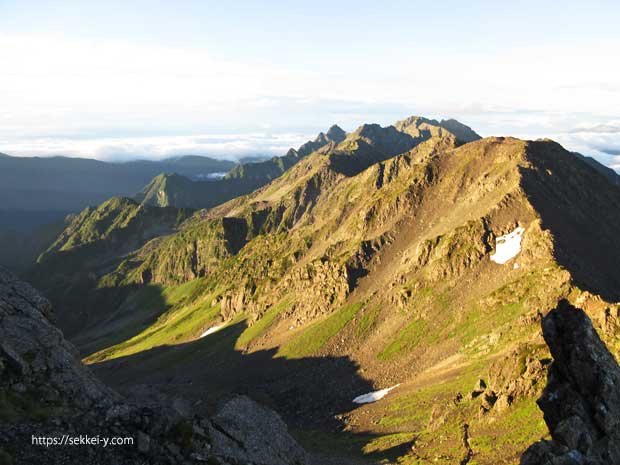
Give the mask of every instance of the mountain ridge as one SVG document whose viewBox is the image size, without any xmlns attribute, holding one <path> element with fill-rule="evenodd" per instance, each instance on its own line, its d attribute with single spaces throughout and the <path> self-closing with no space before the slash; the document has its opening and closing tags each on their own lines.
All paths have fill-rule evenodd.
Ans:
<svg viewBox="0 0 620 465">
<path fill-rule="evenodd" d="M 153 191 L 154 186 L 160 186 L 164 184 L 161 179 L 145 188 L 138 198 L 146 198 L 151 205 L 169 205 L 199 208 L 209 208 L 239 195 L 244 195 L 274 180 L 306 157 L 317 151 L 332 152 L 343 155 L 353 152 L 357 153 L 359 161 L 355 167 L 351 166 L 351 161 L 340 160 L 341 169 L 354 171 L 362 169 L 369 163 L 375 162 L 403 152 L 432 137 L 452 136 L 461 143 L 469 142 L 481 138 L 472 129 L 455 120 L 444 120 L 440 122 L 420 117 L 411 117 L 394 125 L 383 128 L 376 124 L 364 124 L 349 135 L 337 125 L 333 125 L 325 132 L 320 132 L 315 139 L 302 144 L 298 149 L 291 149 L 283 156 L 260 162 L 241 164 L 230 170 L 220 182 L 210 185 L 191 185 L 186 182 L 177 182 L 185 187 L 178 189 L 169 195 L 164 192 L 161 196 L 163 203 L 157 203 L 158 193 Z M 217 190 L 228 190 L 229 183 L 238 182 L 237 187 L 231 189 L 238 195 L 220 196 L 216 195 Z M 176 195 L 179 199 L 192 198 L 195 200 L 176 203 L 166 200 Z M 448 126 L 459 134 L 459 138 L 451 132 Z M 247 187 L 238 187 L 245 182 Z"/>
<path fill-rule="evenodd" d="M 313 151 L 331 142 L 330 137 L 339 138 L 345 132 L 335 125 L 327 131 L 332 136 L 328 136 L 322 132 L 313 140 L 305 143 L 297 150 L 291 149 L 283 156 L 277 156 L 267 160 L 238 164 L 226 173 L 222 179 L 210 181 L 193 181 L 174 173 L 162 173 L 149 182 L 135 198 L 145 204 L 155 206 L 173 206 L 199 209 L 212 207 L 238 196 L 247 194 L 271 181 L 293 166 L 300 160 Z"/>
<path fill-rule="evenodd" d="M 454 463 L 470 452 L 462 447 L 465 424 L 479 464 L 513 463 L 528 444 L 545 433 L 543 418 L 535 409 L 534 399 L 543 388 L 546 351 L 537 322 L 563 298 L 585 309 L 614 353 L 620 353 L 620 345 L 613 342 L 618 324 L 619 252 L 613 243 L 620 232 L 620 191 L 603 173 L 554 142 L 495 137 L 465 143 L 446 133 L 414 135 L 374 125 L 363 125 L 340 142 L 309 154 L 280 176 L 256 191 L 189 217 L 173 232 L 127 254 L 115 269 L 101 270 L 95 287 L 117 293 L 114 307 L 100 304 L 93 290 L 91 325 L 73 339 L 88 354 L 86 360 L 109 381 L 130 385 L 147 381 L 167 389 L 168 377 L 189 379 L 188 395 L 242 388 L 268 398 L 288 421 L 329 431 L 335 413 L 348 431 L 376 433 L 375 448 L 385 454 L 396 440 L 404 463 Z M 341 359 L 349 359 L 375 390 L 398 385 L 383 401 L 356 408 L 350 401 L 365 392 L 348 381 L 350 373 L 337 371 Z M 304 369 L 285 379 L 269 379 L 270 360 L 303 361 L 309 358 L 322 358 L 321 372 Z M 212 336 L 215 345 L 209 353 L 200 352 L 195 342 Z M 148 290 L 163 301 L 156 306 L 142 294 Z M 341 384 L 342 389 L 322 389 L 333 381 Z M 414 133 L 425 122 L 413 121 L 410 131 Z M 415 438 L 416 449 L 407 445 Z"/>
</svg>

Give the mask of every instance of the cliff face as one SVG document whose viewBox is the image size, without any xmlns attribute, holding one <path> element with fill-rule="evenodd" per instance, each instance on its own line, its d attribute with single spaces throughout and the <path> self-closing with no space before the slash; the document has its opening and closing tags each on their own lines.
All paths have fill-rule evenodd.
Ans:
<svg viewBox="0 0 620 465">
<path fill-rule="evenodd" d="M 112 464 L 142 463 L 147 464 L 198 463 L 236 464 L 249 462 L 262 465 L 304 465 L 307 455 L 288 433 L 286 426 L 278 415 L 245 397 L 236 397 L 225 403 L 211 419 L 194 416 L 185 401 L 161 396 L 155 402 L 129 401 L 101 383 L 79 360 L 77 351 L 50 322 L 51 305 L 30 286 L 0 269 L 0 460 L 13 465 L 29 464 L 101 463 Z M 31 437 L 62 438 L 63 434 L 71 437 L 88 436 L 132 438 L 133 444 L 105 449 L 99 446 L 48 446 L 31 444 Z"/>
<path fill-rule="evenodd" d="M 549 370 L 547 386 L 537 403 L 544 413 L 545 420 L 553 440 L 539 442 L 530 447 L 521 458 L 521 465 L 571 464 L 604 465 L 620 463 L 620 368 L 616 360 L 599 337 L 587 315 L 567 302 L 563 301 L 544 318 L 542 323 L 543 335 L 553 357 L 553 362 Z"/>
</svg>

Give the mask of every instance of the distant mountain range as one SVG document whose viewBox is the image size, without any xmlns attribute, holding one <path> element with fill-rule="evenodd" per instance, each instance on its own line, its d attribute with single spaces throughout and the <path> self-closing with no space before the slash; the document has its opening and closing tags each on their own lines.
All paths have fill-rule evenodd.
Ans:
<svg viewBox="0 0 620 465">
<path fill-rule="evenodd" d="M 78 211 L 89 205 L 95 205 L 114 195 L 132 196 L 137 192 L 155 176 L 163 172 L 173 172 L 196 179 L 214 173 L 225 173 L 235 166 L 234 162 L 199 156 L 183 156 L 157 161 L 148 161 L 144 160 L 121 163 L 111 163 L 90 159 L 59 157 L 12 157 L 5 155 L 0 158 L 0 210 L 25 211 L 52 211 L 65 212 Z"/>
<path fill-rule="evenodd" d="M 576 152 L 571 152 L 576 156 L 580 158 L 589 165 L 603 175 L 613 184 L 620 186 L 620 175 L 615 170 L 604 165 L 600 163 L 591 157 L 585 156 Z"/>
<path fill-rule="evenodd" d="M 84 208 L 97 205 L 113 196 L 133 196 L 156 176 L 163 172 L 174 172 L 192 179 L 203 179 L 215 176 L 220 178 L 234 166 L 234 162 L 199 156 L 182 156 L 156 161 L 139 160 L 122 163 L 111 163 L 88 159 L 61 157 L 14 157 L 0 153 L 0 264 L 15 269 L 22 269 L 30 263 L 48 246 L 51 238 L 65 227 L 63 218 L 71 213 L 78 213 Z"/>
<path fill-rule="evenodd" d="M 146 205 L 157 206 L 170 206 L 199 209 L 204 208 L 209 208 L 241 195 L 245 195 L 275 179 L 306 156 L 326 145 L 338 143 L 344 139 L 346 134 L 342 129 L 334 125 L 325 134 L 321 132 L 313 141 L 308 141 L 296 150 L 291 148 L 284 156 L 276 157 L 266 160 L 238 164 L 221 179 L 213 181 L 195 181 L 176 173 L 163 173 L 152 180 L 135 198 Z"/>
<path fill-rule="evenodd" d="M 354 162 L 360 162 L 365 156 L 372 160 L 379 161 L 389 155 L 403 152 L 407 149 L 432 137 L 450 136 L 461 142 L 469 142 L 481 138 L 472 129 L 455 120 L 445 120 L 439 121 L 418 117 L 413 117 L 383 129 L 377 124 L 364 125 L 350 135 L 336 125 L 331 126 L 325 133 L 321 132 L 314 140 L 307 141 L 297 149 L 290 149 L 285 155 L 258 162 L 241 163 L 228 172 L 224 178 L 214 183 L 192 181 L 176 174 L 163 174 L 149 183 L 136 199 L 148 205 L 185 207 L 190 208 L 209 208 L 238 196 L 247 194 L 275 179 L 313 152 L 320 151 L 325 153 L 332 151 L 345 153 L 358 143 L 363 147 L 358 151 Z M 350 165 L 352 159 L 344 163 Z M 382 153 L 373 155 L 377 150 Z"/>
</svg>

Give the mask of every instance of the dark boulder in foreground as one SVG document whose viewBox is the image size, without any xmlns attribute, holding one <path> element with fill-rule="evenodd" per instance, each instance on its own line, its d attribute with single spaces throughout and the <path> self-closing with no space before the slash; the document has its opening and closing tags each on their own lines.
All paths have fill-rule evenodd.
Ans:
<svg viewBox="0 0 620 465">
<path fill-rule="evenodd" d="M 305 452 L 289 434 L 286 425 L 276 413 L 245 397 L 234 397 L 224 404 L 211 419 L 193 415 L 190 408 L 183 408 L 183 400 L 160 398 L 156 405 L 124 398 L 106 386 L 80 362 L 78 352 L 50 321 L 51 305 L 35 289 L 0 268 L 0 465 L 79 463 L 83 465 L 170 464 L 202 464 L 234 465 L 251 463 L 255 465 L 304 465 L 307 459 Z M 122 445 L 80 442 L 70 446 L 69 440 L 88 438 L 130 439 Z"/>
<path fill-rule="evenodd" d="M 520 465 L 603 465 L 620 464 L 620 367 L 598 335 L 587 315 L 581 310 L 574 307 L 566 301 L 561 301 L 559 305 L 544 318 L 542 324 L 544 338 L 548 345 L 554 360 L 549 370 L 547 386 L 538 402 L 552 436 L 552 440 L 535 443 L 522 456 Z"/>
</svg>

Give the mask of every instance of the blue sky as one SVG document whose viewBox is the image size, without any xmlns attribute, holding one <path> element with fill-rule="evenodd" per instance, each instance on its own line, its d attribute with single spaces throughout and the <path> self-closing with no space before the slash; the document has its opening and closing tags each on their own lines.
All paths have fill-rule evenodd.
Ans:
<svg viewBox="0 0 620 465">
<path fill-rule="evenodd" d="M 620 46 L 620 4 L 616 2 L 496 2 L 340 1 L 287 2 L 135 1 L 0 1 L 0 102 L 0 151 L 20 155 L 61 153 L 102 158 L 155 157 L 188 152 L 232 157 L 248 153 L 278 153 L 336 122 L 350 131 L 363 122 L 390 123 L 415 113 L 438 118 L 456 117 L 484 135 L 508 135 L 555 138 L 568 147 L 593 155 L 613 166 L 620 166 L 620 64 L 617 57 Z"/>
</svg>

